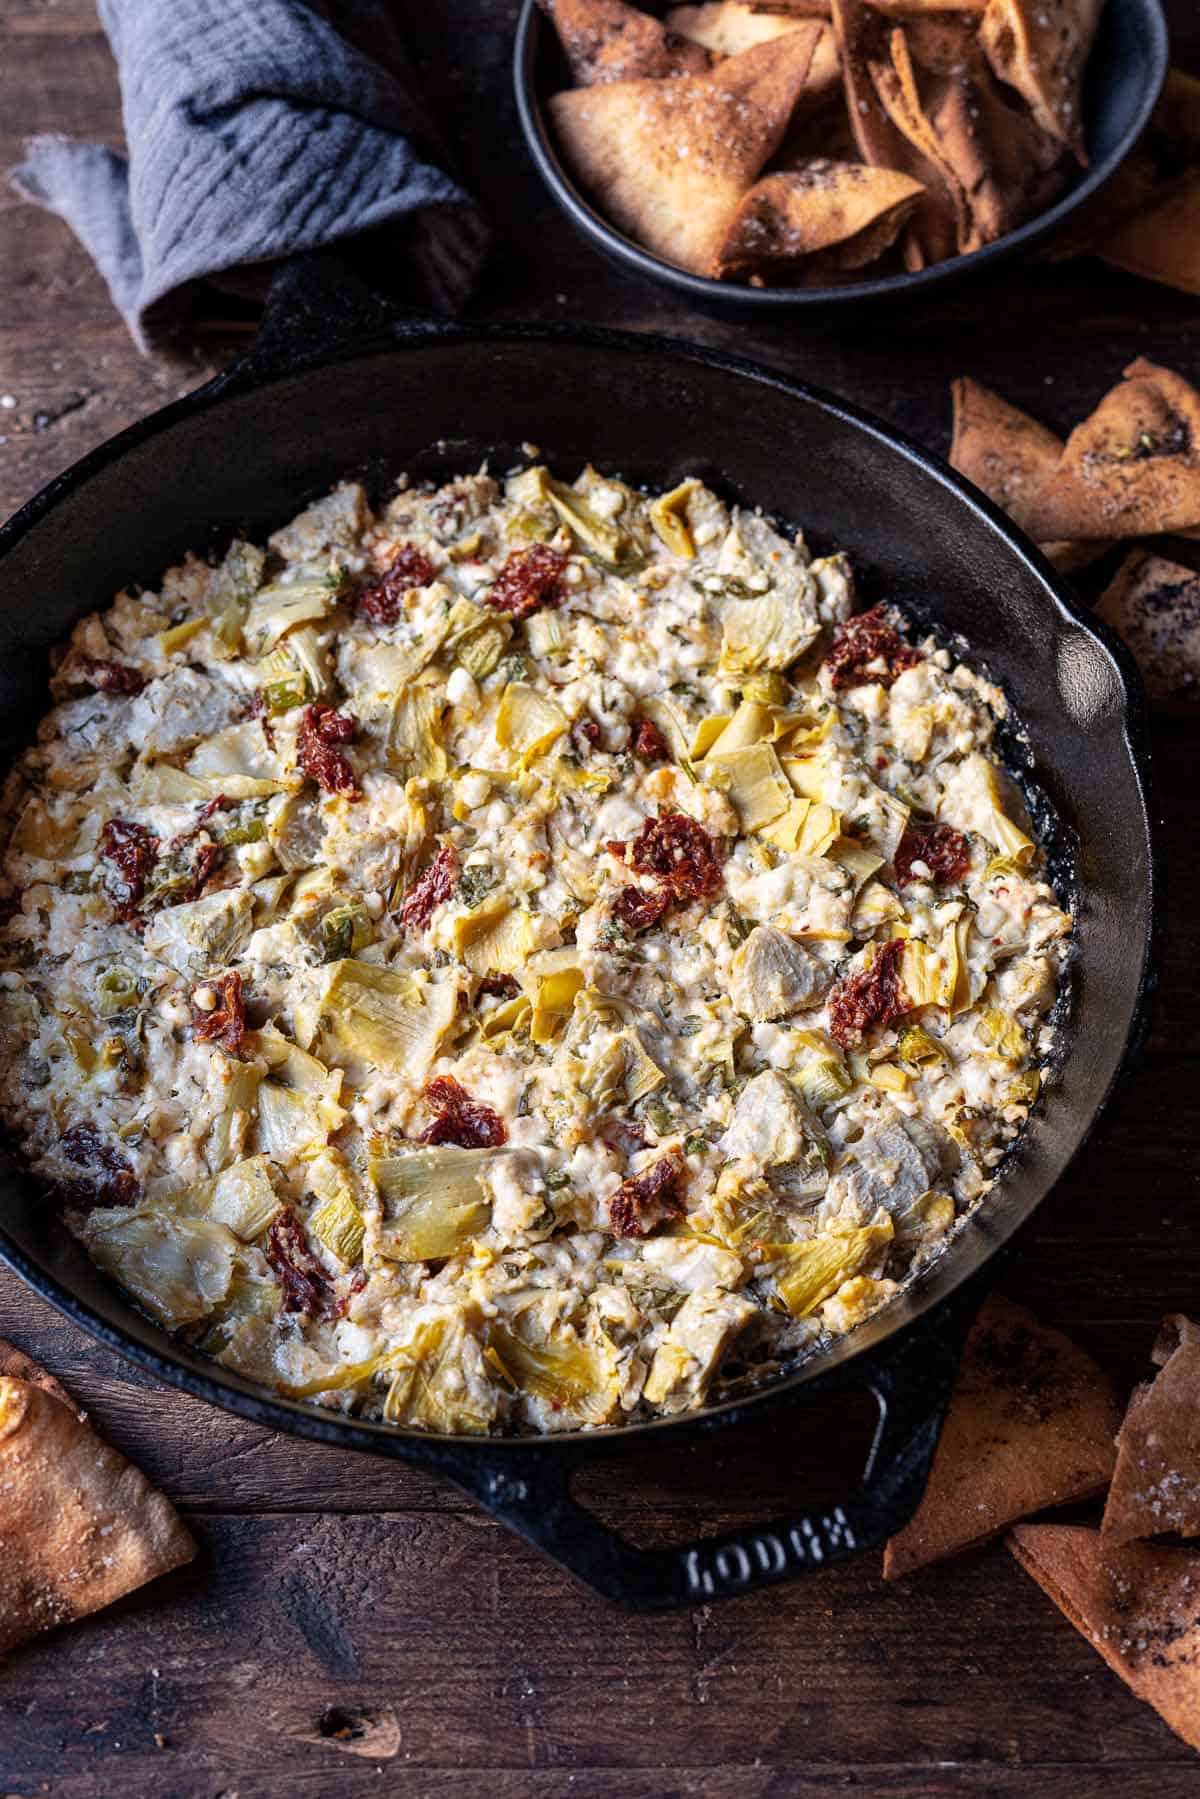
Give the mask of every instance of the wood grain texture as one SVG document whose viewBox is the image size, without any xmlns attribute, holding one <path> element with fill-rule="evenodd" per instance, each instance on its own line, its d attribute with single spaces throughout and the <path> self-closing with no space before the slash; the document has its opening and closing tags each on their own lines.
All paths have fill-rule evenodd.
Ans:
<svg viewBox="0 0 1200 1799">
<path fill-rule="evenodd" d="M 621 1615 L 485 1518 L 456 1490 L 401 1465 L 286 1439 L 166 1389 L 74 1329 L 9 1275 L 0 1274 L 0 1332 L 48 1364 L 92 1412 L 99 1428 L 183 1506 L 203 1548 L 196 1565 L 0 1665 L 0 1794 L 59 1799 L 360 1799 L 473 1799 L 821 1799 L 845 1789 L 886 1799 L 1190 1799 L 1200 1785 L 1196 1761 L 1151 1712 L 1132 1699 L 998 1546 L 885 1589 L 874 1558 L 762 1595 L 649 1621 Z M 732 326 L 681 310 L 673 298 L 608 267 L 564 226 L 523 157 L 510 97 L 511 0 L 400 0 L 395 9 L 471 183 L 497 224 L 498 249 L 475 305 L 480 316 L 570 318 L 690 337 L 755 357 L 857 401 L 939 451 L 949 445 L 949 377 L 967 371 L 1062 431 L 1088 409 L 1136 353 L 1200 376 L 1200 304 L 1088 263 L 1024 267 L 913 312 L 878 313 L 852 325 Z M 1172 874 L 1166 967 L 1150 1050 L 1110 1117 L 1003 1268 L 1003 1289 L 1073 1334 L 1126 1384 L 1142 1374 L 1160 1314 L 1195 1307 L 1200 1286 L 1200 1083 L 1200 837 L 1193 822 L 1199 728 L 1174 720 L 1155 727 Z M 206 379 L 237 344 L 216 319 L 181 356 L 142 358 L 132 347 L 95 272 L 64 226 L 0 192 L 0 397 L 0 514 L 119 428 Z M 861 1456 L 868 1412 L 840 1407 L 798 1420 L 792 1436 L 762 1429 L 693 1450 L 612 1461 L 589 1475 L 584 1500 L 638 1541 L 674 1540 L 765 1516 L 846 1476 Z M 45 129 L 120 142 L 117 83 L 90 0 L 0 0 L 0 166 L 16 160 L 24 137 Z M 1200 18 L 1192 0 L 1168 0 L 1179 60 L 1200 69 Z"/>
</svg>

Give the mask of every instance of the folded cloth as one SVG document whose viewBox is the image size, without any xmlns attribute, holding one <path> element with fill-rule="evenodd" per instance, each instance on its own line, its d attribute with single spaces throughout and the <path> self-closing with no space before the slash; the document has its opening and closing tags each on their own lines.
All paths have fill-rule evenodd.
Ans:
<svg viewBox="0 0 1200 1799">
<path fill-rule="evenodd" d="M 11 178 L 20 194 L 62 216 L 91 253 L 139 347 L 145 348 L 177 329 L 194 283 L 214 279 L 238 292 L 239 279 L 274 260 L 384 225 L 403 232 L 394 252 L 407 258 L 428 301 L 440 311 L 456 311 L 466 299 L 487 248 L 483 218 L 458 183 L 427 156 L 438 154 L 429 123 L 397 63 L 388 0 L 342 0 L 345 33 L 326 15 L 338 6 L 300 0 L 99 0 L 100 16 L 118 62 L 128 155 L 58 137 L 35 138 Z"/>
</svg>

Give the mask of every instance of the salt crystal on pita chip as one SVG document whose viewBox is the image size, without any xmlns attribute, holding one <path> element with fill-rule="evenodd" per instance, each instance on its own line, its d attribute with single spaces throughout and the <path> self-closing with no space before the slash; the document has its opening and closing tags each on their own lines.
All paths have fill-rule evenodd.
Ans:
<svg viewBox="0 0 1200 1799">
<path fill-rule="evenodd" d="M 103 1443 L 67 1402 L 29 1381 L 0 1376 L 0 1654 L 39 1633 L 93 1612 L 195 1556 L 195 1544 L 167 1499 L 115 1450 Z"/>
<path fill-rule="evenodd" d="M 995 1296 L 984 1305 L 968 1339 L 961 1368 L 921 1504 L 911 1521 L 885 1545 L 883 1573 L 890 1580 L 981 1543 L 1031 1513 L 1091 1496 L 1106 1486 L 1116 1458 L 1112 1439 L 1121 1413 L 1115 1386 L 1090 1356 L 1058 1331 L 1042 1325 L 1029 1311 Z"/>
<path fill-rule="evenodd" d="M 904 265 L 913 271 L 956 254 L 958 232 L 954 196 L 944 167 L 939 166 L 936 143 L 917 144 L 921 128 L 911 122 L 912 130 L 899 130 L 881 98 L 873 75 L 888 65 L 892 23 L 863 0 L 832 0 L 834 24 L 841 58 L 846 110 L 860 157 L 867 164 L 906 173 L 926 190 L 901 236 Z"/>
<path fill-rule="evenodd" d="M 949 461 L 952 467 L 975 484 L 1023 530 L 1027 529 L 1033 500 L 1059 463 L 1063 441 L 1035 419 L 974 380 L 963 377 L 952 382 L 953 435 Z M 1110 547 L 1105 542 L 1049 542 L 1040 546 L 1051 562 L 1064 572 L 1086 565 Z"/>
<path fill-rule="evenodd" d="M 1165 1318 L 1151 1357 L 1161 1373 L 1135 1390 L 1117 1435 L 1117 1462 L 1101 1526 L 1106 1543 L 1118 1544 L 1167 1532 L 1190 1538 L 1200 1536 L 1200 1326 L 1181 1314 Z"/>
<path fill-rule="evenodd" d="M 1058 467 L 1033 504 L 1027 527 L 1039 540 L 1067 538 L 1117 538 L 1185 530 L 1200 524 L 1200 394 L 1181 376 L 1140 358 L 1125 370 L 1125 379 L 1106 395 L 1094 412 L 1070 434 Z"/>
<path fill-rule="evenodd" d="M 1151 1705 L 1178 1735 L 1194 1748 L 1200 1748 L 1200 1555 L 1188 1550 L 1140 1543 L 1114 1545 L 1096 1530 L 1081 1526 L 1043 1524 L 1017 1526 L 1007 1539 L 1011 1552 L 1072 1624 L 1139 1698 Z"/>
<path fill-rule="evenodd" d="M 1096 608 L 1097 614 L 1117 631 L 1137 660 L 1151 701 L 1164 710 L 1193 711 L 1200 702 L 1200 574 L 1185 566 L 1142 549 L 1131 550 Z"/>
<path fill-rule="evenodd" d="M 708 76 L 618 83 L 561 93 L 549 100 L 550 113 L 564 154 L 582 185 L 616 225 L 658 255 L 694 273 L 708 274 L 734 207 L 783 140 L 804 85 L 821 26 L 812 22 L 778 39 L 723 61 Z"/>
<path fill-rule="evenodd" d="M 705 72 L 712 62 L 708 51 L 701 45 L 675 34 L 661 21 L 621 0 L 538 0 L 555 27 L 576 84 L 583 86 L 643 78 L 658 79 Z"/>
<path fill-rule="evenodd" d="M 722 278 L 740 280 L 823 281 L 871 262 L 893 243 L 924 191 L 912 178 L 887 170 L 813 156 L 787 172 L 764 177 L 742 198 L 718 251 L 716 269 Z"/>
<path fill-rule="evenodd" d="M 989 0 L 980 22 L 980 40 L 997 78 L 1011 87 L 1024 99 L 1040 129 L 1070 149 L 1080 163 L 1086 166 L 1081 99 L 1083 76 L 1105 0 Z"/>
</svg>

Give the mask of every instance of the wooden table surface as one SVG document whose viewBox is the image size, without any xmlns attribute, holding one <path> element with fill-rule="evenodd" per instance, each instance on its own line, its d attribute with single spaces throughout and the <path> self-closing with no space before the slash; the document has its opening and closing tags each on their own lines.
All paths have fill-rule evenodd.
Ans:
<svg viewBox="0 0 1200 1799">
<path fill-rule="evenodd" d="M 202 1547 L 194 1566 L 10 1658 L 0 1669 L 0 1794 L 75 1799 L 288 1799 L 293 1795 L 548 1795 L 762 1799 L 769 1795 L 1003 1795 L 1007 1799 L 1183 1799 L 1200 1791 L 1200 1762 L 1101 1663 L 998 1544 L 888 1587 L 874 1557 L 763 1594 L 644 1621 L 614 1610 L 431 1477 L 279 1436 L 156 1385 L 0 1273 L 0 1330 L 50 1366 L 91 1410 L 99 1427 L 182 1507 Z M 668 332 L 738 349 L 860 402 L 940 451 L 948 446 L 948 379 L 971 372 L 1065 432 L 1140 352 L 1200 380 L 1200 303 L 1084 262 L 1055 269 L 1033 265 L 907 315 L 875 314 L 853 328 L 715 323 L 607 267 L 561 223 L 523 158 L 508 86 L 515 6 L 503 0 L 403 0 L 409 42 L 497 231 L 497 251 L 475 308 L 481 317 L 562 317 Z M 1199 1304 L 1200 965 L 1194 885 L 1200 878 L 1195 802 L 1200 729 L 1178 720 L 1155 727 L 1173 881 L 1169 939 L 1155 1034 L 1108 1123 L 1043 1210 L 1003 1273 L 1003 1289 L 1070 1331 L 1128 1383 L 1141 1374 L 1159 1315 Z M 0 192 L 0 516 L 109 434 L 201 381 L 231 352 L 229 338 L 209 334 L 188 357 L 138 356 L 87 259 L 64 225 Z M 847 1454 L 845 1419 L 798 1420 L 795 1442 L 748 1436 L 704 1450 L 621 1463 L 595 1479 L 588 1503 L 642 1541 L 682 1538 L 783 1509 L 816 1465 Z M 24 136 L 50 130 L 120 143 L 120 112 L 113 67 L 90 0 L 0 0 L 0 167 L 16 160 Z M 1200 70 L 1200 20 L 1194 0 L 1170 0 L 1177 61 Z M 335 1733 L 353 1719 L 366 1721 L 351 1754 Z"/>
</svg>

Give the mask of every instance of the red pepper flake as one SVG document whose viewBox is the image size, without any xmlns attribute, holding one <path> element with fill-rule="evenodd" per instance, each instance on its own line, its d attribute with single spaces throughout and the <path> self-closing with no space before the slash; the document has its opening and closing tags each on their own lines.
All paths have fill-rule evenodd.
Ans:
<svg viewBox="0 0 1200 1799">
<path fill-rule="evenodd" d="M 869 611 L 856 615 L 838 627 L 823 664 L 830 670 L 832 685 L 836 691 L 872 680 L 887 687 L 906 669 L 919 664 L 923 659 L 920 652 L 905 644 L 886 617 L 883 606 L 877 606 Z M 882 663 L 883 667 L 879 670 L 873 665 Z"/>
<path fill-rule="evenodd" d="M 400 916 L 405 929 L 425 930 L 436 907 L 450 897 L 457 887 L 460 871 L 457 857 L 451 846 L 443 846 L 404 898 L 400 908 Z"/>
<path fill-rule="evenodd" d="M 576 733 L 588 747 L 595 748 L 601 743 L 602 737 L 601 726 L 592 718 L 586 715 L 577 721 L 575 728 Z"/>
<path fill-rule="evenodd" d="M 565 596 L 562 577 L 568 562 L 567 553 L 546 545 L 537 544 L 511 551 L 491 588 L 481 595 L 483 602 L 495 610 L 522 620 L 539 609 L 560 606 Z"/>
<path fill-rule="evenodd" d="M 855 1048 L 861 1044 L 867 1031 L 876 1026 L 885 1027 L 896 1017 L 911 1009 L 911 1003 L 903 987 L 900 971 L 905 945 L 903 939 L 894 939 L 881 946 L 870 965 L 853 974 L 835 988 L 829 1002 L 830 1033 L 843 1048 Z"/>
<path fill-rule="evenodd" d="M 325 1272 L 310 1248 L 306 1234 L 294 1211 L 286 1207 L 272 1221 L 267 1230 L 263 1247 L 268 1261 L 279 1279 L 284 1311 L 330 1318 L 339 1316 L 339 1303 Z"/>
<path fill-rule="evenodd" d="M 198 1041 L 213 1043 L 233 1052 L 239 1050 L 245 1035 L 245 1006 L 242 977 L 234 970 L 213 981 L 206 982 L 192 992 L 193 1034 Z M 217 1002 L 206 1010 L 197 1004 L 198 996 L 207 991 Z"/>
<path fill-rule="evenodd" d="M 325 791 L 353 798 L 361 797 L 354 771 L 345 755 L 333 746 L 351 741 L 355 735 L 356 725 L 354 719 L 318 701 L 305 707 L 297 738 L 298 757 L 302 771 Z"/>
<path fill-rule="evenodd" d="M 60 1151 L 70 1161 L 89 1170 L 90 1178 L 86 1184 L 72 1185 L 68 1193 L 72 1200 L 107 1206 L 125 1206 L 135 1204 L 141 1195 L 141 1187 L 127 1159 L 105 1139 L 92 1123 L 81 1123 L 70 1128 L 60 1140 Z"/>
<path fill-rule="evenodd" d="M 84 655 L 80 658 L 88 680 L 96 691 L 113 696 L 131 696 L 139 694 L 146 685 L 146 679 L 139 670 L 121 662 Z"/>
<path fill-rule="evenodd" d="M 953 827 L 943 823 L 929 825 L 909 821 L 894 857 L 894 868 L 898 884 L 904 886 L 919 878 L 913 871 L 913 862 L 920 861 L 929 868 L 934 882 L 943 885 L 950 885 L 962 880 L 970 867 L 970 850 L 965 836 Z"/>
<path fill-rule="evenodd" d="M 220 811 L 230 805 L 231 801 L 222 793 L 204 805 L 197 816 L 197 826 L 203 826 Z"/>
<path fill-rule="evenodd" d="M 425 1099 L 435 1113 L 434 1119 L 420 1135 L 419 1141 L 431 1145 L 450 1144 L 466 1148 L 485 1148 L 498 1147 L 507 1141 L 507 1131 L 503 1121 L 493 1107 L 474 1101 L 457 1080 L 448 1075 L 434 1080 L 426 1088 Z"/>
<path fill-rule="evenodd" d="M 677 900 L 684 901 L 708 896 L 717 891 L 722 883 L 721 857 L 713 840 L 698 822 L 681 813 L 667 813 L 647 822 L 630 847 L 630 863 L 635 872 L 651 875 Z"/>
<path fill-rule="evenodd" d="M 632 754 L 644 762 L 653 763 L 671 760 L 671 750 L 666 738 L 658 726 L 648 718 L 642 718 L 636 721 L 631 744 Z"/>
<path fill-rule="evenodd" d="M 612 915 L 625 933 L 638 933 L 651 929 L 662 917 L 671 903 L 671 893 L 661 886 L 648 890 L 630 883 L 620 890 L 613 903 Z"/>
<path fill-rule="evenodd" d="M 608 1202 L 611 1227 L 615 1235 L 622 1237 L 641 1237 L 657 1225 L 680 1217 L 684 1210 L 684 1197 L 680 1187 L 684 1172 L 683 1165 L 676 1155 L 670 1154 L 623 1182 Z"/>
<path fill-rule="evenodd" d="M 128 922 L 135 914 L 158 856 L 159 838 L 145 826 L 129 821 L 114 819 L 105 823 L 102 833 L 102 858 L 108 865 L 103 874 L 104 885 L 118 918 Z"/>
<path fill-rule="evenodd" d="M 381 576 L 360 593 L 357 608 L 376 624 L 382 626 L 395 624 L 402 615 L 404 595 L 411 589 L 428 586 L 436 579 L 437 570 L 426 554 L 410 542 L 400 547 Z"/>
</svg>

